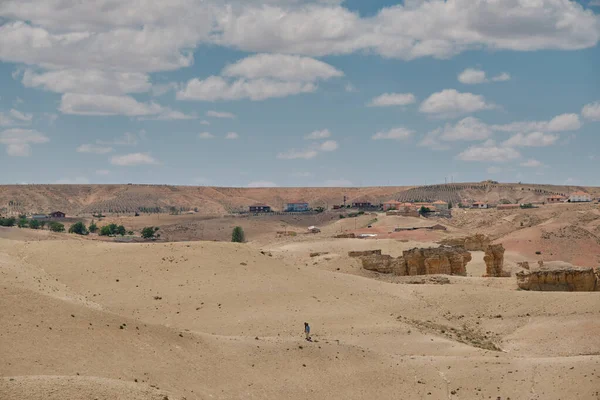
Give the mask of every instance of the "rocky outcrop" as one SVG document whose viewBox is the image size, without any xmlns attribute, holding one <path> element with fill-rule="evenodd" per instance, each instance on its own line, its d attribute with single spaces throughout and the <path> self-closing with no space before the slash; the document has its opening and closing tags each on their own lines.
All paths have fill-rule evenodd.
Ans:
<svg viewBox="0 0 600 400">
<path fill-rule="evenodd" d="M 530 270 L 529 262 L 525 261 L 521 262 L 517 262 L 517 267 L 527 270 Z"/>
<path fill-rule="evenodd" d="M 309 254 L 311 258 L 315 257 L 324 256 L 322 255 L 327 255 L 330 253 L 328 252 L 313 252 Z"/>
<path fill-rule="evenodd" d="M 505 250 L 502 244 L 497 244 L 493 245 L 488 245 L 485 250 L 484 261 L 486 265 L 486 277 L 506 277 L 511 275 L 508 273 L 503 270 L 504 264 L 504 254 Z"/>
<path fill-rule="evenodd" d="M 590 267 L 576 267 L 568 265 L 562 265 L 560 266 L 546 266 L 541 269 L 531 270 L 527 270 L 516 273 L 517 283 L 520 289 L 536 291 L 556 291 L 583 292 L 600 291 L 600 269 L 595 270 Z"/>
<path fill-rule="evenodd" d="M 442 245 L 458 247 L 462 247 L 468 251 L 484 251 L 491 243 L 491 239 L 487 236 L 483 234 L 476 234 L 461 238 L 453 238 L 445 239 L 439 242 Z"/>
<path fill-rule="evenodd" d="M 467 251 L 459 247 L 442 247 L 436 248 L 416 248 L 409 250 L 403 252 L 403 256 L 395 258 L 389 255 L 382 255 L 380 250 L 376 250 L 364 252 L 350 252 L 349 255 L 361 258 L 363 268 L 372 271 L 403 276 L 431 275 L 435 274 L 458 275 L 466 275 L 466 265 L 471 259 L 471 254 Z"/>
</svg>

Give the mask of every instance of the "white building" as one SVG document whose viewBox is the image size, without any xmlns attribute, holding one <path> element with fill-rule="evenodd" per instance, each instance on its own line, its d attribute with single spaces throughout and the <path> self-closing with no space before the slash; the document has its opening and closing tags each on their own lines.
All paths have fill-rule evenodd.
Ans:
<svg viewBox="0 0 600 400">
<path fill-rule="evenodd" d="M 592 200 L 592 196 L 587 193 L 580 191 L 572 193 L 571 193 L 569 197 L 569 202 L 591 202 Z"/>
</svg>

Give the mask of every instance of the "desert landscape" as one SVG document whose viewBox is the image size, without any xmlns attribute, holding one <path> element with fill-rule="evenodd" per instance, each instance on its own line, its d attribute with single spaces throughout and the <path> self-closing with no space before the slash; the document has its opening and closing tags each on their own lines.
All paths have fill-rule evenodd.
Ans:
<svg viewBox="0 0 600 400">
<path fill-rule="evenodd" d="M 0 186 L 1 214 L 30 217 L 38 213 L 64 212 L 66 229 L 77 222 L 122 225 L 134 234 L 121 236 L 82 235 L 39 229 L 0 226 L 0 399 L 305 399 L 354 399 L 377 398 L 430 399 L 600 399 L 600 224 L 600 209 L 597 202 L 546 204 L 545 197 L 583 191 L 597 199 L 600 188 L 482 182 L 414 187 L 342 188 L 280 188 L 248 189 L 127 185 L 30 185 Z M 351 208 L 332 209 L 345 201 L 349 203 L 383 203 L 392 199 L 407 202 L 442 200 L 454 205 L 449 212 L 399 216 L 374 207 L 360 212 Z M 300 198 L 323 212 L 283 213 L 285 203 Z M 479 202 L 494 204 L 529 204 L 525 207 L 474 209 L 466 205 Z M 254 214 L 243 211 L 256 202 L 271 205 L 273 213 Z M 153 240 L 140 238 L 143 227 L 159 227 L 160 237 Z M 230 243 L 235 226 L 244 228 L 246 243 Z M 311 325 L 311 341 L 305 340 L 304 321 Z"/>
</svg>

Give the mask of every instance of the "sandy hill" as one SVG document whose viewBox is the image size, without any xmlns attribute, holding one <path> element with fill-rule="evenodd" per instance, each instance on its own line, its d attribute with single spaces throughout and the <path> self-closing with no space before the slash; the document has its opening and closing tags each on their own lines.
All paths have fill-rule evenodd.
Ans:
<svg viewBox="0 0 600 400">
<path fill-rule="evenodd" d="M 316 265 L 285 261 L 285 247 L 272 257 L 252 245 L 205 242 L 133 244 L 105 243 L 74 238 L 46 240 L 41 236 L 33 238 L 0 239 L 0 398 L 5 399 L 221 399 L 321 399 L 408 398 L 456 399 L 487 398 L 591 399 L 597 397 L 600 378 L 600 317 L 596 293 L 533 293 L 517 291 L 513 279 L 454 278 L 448 285 L 402 285 L 324 269 Z M 314 342 L 307 343 L 302 336 L 302 322 L 311 322 Z"/>
<path fill-rule="evenodd" d="M 247 210 L 248 206 L 254 203 L 265 203 L 280 211 L 287 202 L 303 199 L 309 202 L 312 207 L 329 206 L 342 203 L 345 195 L 348 203 L 361 200 L 378 203 L 393 199 L 404 201 L 431 201 L 440 199 L 457 203 L 461 201 L 476 200 L 495 202 L 506 200 L 512 202 L 526 202 L 543 201 L 546 195 L 561 193 L 566 194 L 574 190 L 584 190 L 596 195 L 600 194 L 600 189 L 565 186 L 513 184 L 473 183 L 438 185 L 419 187 L 310 188 L 235 188 L 146 185 L 0 185 L 0 213 L 31 213 L 61 210 L 71 215 L 96 213 L 125 212 L 160 210 L 167 213 L 171 207 L 182 210 L 198 209 L 201 215 L 221 215 L 234 211 Z"/>
</svg>

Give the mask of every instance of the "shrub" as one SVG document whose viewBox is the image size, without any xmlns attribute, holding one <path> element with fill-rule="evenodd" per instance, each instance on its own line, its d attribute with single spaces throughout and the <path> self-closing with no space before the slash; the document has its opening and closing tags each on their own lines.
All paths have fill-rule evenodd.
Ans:
<svg viewBox="0 0 600 400">
<path fill-rule="evenodd" d="M 423 206 L 419 209 L 419 213 L 422 214 L 429 213 L 432 211 L 427 207 Z"/>
<path fill-rule="evenodd" d="M 31 220 L 29 223 L 29 227 L 32 229 L 39 229 L 41 228 L 41 224 L 40 221 L 36 220 Z"/>
<path fill-rule="evenodd" d="M 0 218 L 0 226 L 9 227 L 11 227 L 15 225 L 16 223 L 16 219 L 13 217 L 9 217 L 7 218 Z"/>
<path fill-rule="evenodd" d="M 63 224 L 56 222 L 55 223 L 54 221 L 49 223 L 49 229 L 54 232 L 64 232 L 65 230 L 65 228 Z"/>
<path fill-rule="evenodd" d="M 153 239 L 157 237 L 160 235 L 157 236 L 156 232 L 159 230 L 159 227 L 146 227 L 142 229 L 141 234 L 142 238 L 149 239 Z"/>
<path fill-rule="evenodd" d="M 128 232 L 127 230 L 127 235 L 132 236 L 134 235 L 134 232 L 130 230 Z"/>
<path fill-rule="evenodd" d="M 239 226 L 237 226 L 233 229 L 232 234 L 232 242 L 238 243 L 242 243 L 245 242 L 245 235 L 243 229 Z"/>
<path fill-rule="evenodd" d="M 89 233 L 86 227 L 83 222 L 79 221 L 71 225 L 68 232 L 80 235 L 86 235 Z"/>
<path fill-rule="evenodd" d="M 340 213 L 339 218 L 342 219 L 346 218 L 345 215 L 341 214 Z"/>
<path fill-rule="evenodd" d="M 110 225 L 106 225 L 106 226 L 101 227 L 99 234 L 101 236 L 109 236 L 113 235 L 113 233 Z M 115 224 L 110 224 L 112 225 L 114 225 Z"/>
<path fill-rule="evenodd" d="M 116 234 L 123 236 L 126 235 L 127 232 L 124 226 L 122 225 L 120 225 L 116 227 L 115 235 Z"/>
<path fill-rule="evenodd" d="M 17 221 L 17 226 L 20 228 L 25 228 L 29 226 L 27 219 L 23 218 L 19 218 L 18 223 Z"/>
<path fill-rule="evenodd" d="M 95 222 L 94 223 L 93 219 L 88 228 L 89 232 L 94 233 L 98 230 L 98 228 Z"/>
<path fill-rule="evenodd" d="M 529 209 L 534 208 L 532 204 L 531 203 L 527 203 L 525 204 L 521 204 L 520 208 L 521 207 L 523 209 Z"/>
</svg>

